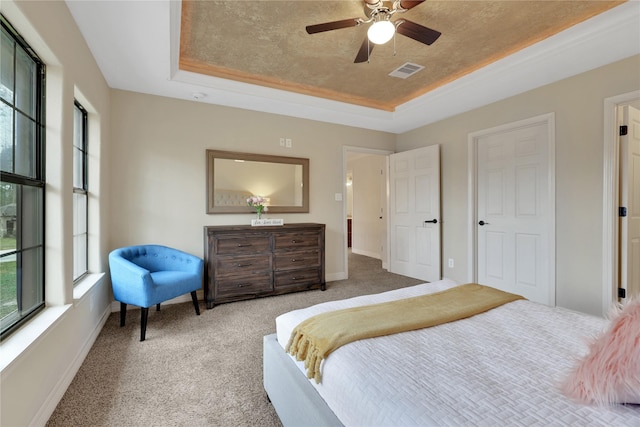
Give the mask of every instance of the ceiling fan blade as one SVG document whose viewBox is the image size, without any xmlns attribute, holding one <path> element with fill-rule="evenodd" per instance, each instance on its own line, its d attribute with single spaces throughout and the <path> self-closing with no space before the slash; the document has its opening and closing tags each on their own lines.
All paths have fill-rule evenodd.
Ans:
<svg viewBox="0 0 640 427">
<path fill-rule="evenodd" d="M 396 31 L 401 34 L 417 41 L 425 44 L 430 45 L 438 39 L 441 33 L 437 31 L 423 26 L 407 20 L 403 20 L 405 21 L 397 26 Z"/>
<path fill-rule="evenodd" d="M 343 20 L 324 23 L 313 25 L 306 26 L 306 30 L 308 34 L 313 34 L 328 31 L 345 28 L 358 26 L 361 20 L 357 18 Z"/>
<path fill-rule="evenodd" d="M 421 4 L 422 2 L 423 4 L 423 0 L 413 1 L 405 0 L 401 0 L 400 3 L 400 7 L 403 9 L 408 10 Z"/>
<path fill-rule="evenodd" d="M 354 63 L 358 63 L 367 62 L 372 51 L 374 46 L 374 43 L 370 43 L 367 37 L 366 36 L 362 44 L 354 61 Z"/>
</svg>

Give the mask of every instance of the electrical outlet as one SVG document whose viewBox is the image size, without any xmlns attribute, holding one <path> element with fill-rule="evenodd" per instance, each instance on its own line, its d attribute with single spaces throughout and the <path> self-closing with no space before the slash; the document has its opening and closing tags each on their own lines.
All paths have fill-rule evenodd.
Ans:
<svg viewBox="0 0 640 427">
<path fill-rule="evenodd" d="M 292 148 L 292 140 L 291 138 L 287 138 L 285 141 L 286 145 L 286 148 Z"/>
<path fill-rule="evenodd" d="M 454 268 L 454 259 L 450 258 L 448 260 L 448 267 L 450 268 Z"/>
<path fill-rule="evenodd" d="M 285 138 L 281 138 L 280 137 L 279 142 L 280 147 L 285 147 Z"/>
</svg>

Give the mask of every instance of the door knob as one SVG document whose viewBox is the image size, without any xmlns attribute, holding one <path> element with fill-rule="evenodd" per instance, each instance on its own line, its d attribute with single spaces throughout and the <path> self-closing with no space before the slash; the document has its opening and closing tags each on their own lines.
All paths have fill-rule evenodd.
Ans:
<svg viewBox="0 0 640 427">
<path fill-rule="evenodd" d="M 424 223 L 431 223 L 436 224 L 438 222 L 437 219 L 435 219 L 428 221 L 424 221 Z"/>
<path fill-rule="evenodd" d="M 478 224 L 481 226 L 488 225 L 490 224 L 487 222 L 482 221 L 484 220 L 480 220 Z"/>
</svg>

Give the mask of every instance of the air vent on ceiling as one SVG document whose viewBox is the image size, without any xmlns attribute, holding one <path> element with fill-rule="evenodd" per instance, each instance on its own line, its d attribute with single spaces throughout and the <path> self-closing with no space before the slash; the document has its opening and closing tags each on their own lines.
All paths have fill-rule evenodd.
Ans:
<svg viewBox="0 0 640 427">
<path fill-rule="evenodd" d="M 389 76 L 405 79 L 425 68 L 426 67 L 416 64 L 407 62 L 395 70 L 390 73 Z"/>
</svg>

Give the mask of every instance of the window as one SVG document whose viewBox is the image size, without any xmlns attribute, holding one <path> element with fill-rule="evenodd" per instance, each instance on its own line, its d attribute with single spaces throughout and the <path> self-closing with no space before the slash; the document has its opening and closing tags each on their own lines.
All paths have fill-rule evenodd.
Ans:
<svg viewBox="0 0 640 427">
<path fill-rule="evenodd" d="M 87 158 L 87 111 L 76 101 L 74 105 L 74 127 L 73 150 L 73 242 L 74 257 L 73 278 L 75 282 L 87 273 L 87 263 L 88 255 L 87 251 L 88 243 L 88 191 Z"/>
<path fill-rule="evenodd" d="M 0 337 L 4 338 L 24 321 L 44 307 L 44 190 L 45 186 L 44 163 L 44 105 L 45 67 L 34 52 L 1 14 L 0 17 L 1 26 L 0 55 L 0 328 Z"/>
</svg>

